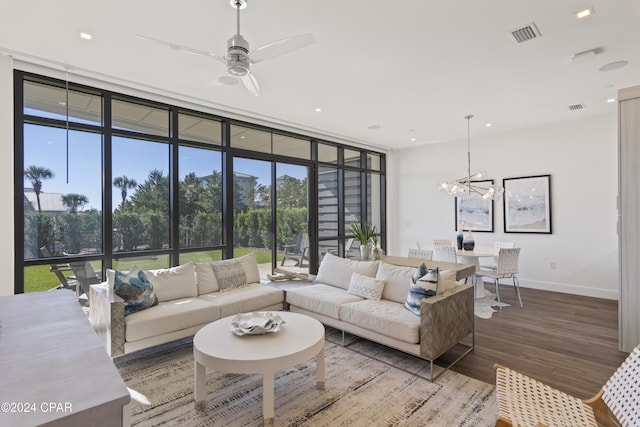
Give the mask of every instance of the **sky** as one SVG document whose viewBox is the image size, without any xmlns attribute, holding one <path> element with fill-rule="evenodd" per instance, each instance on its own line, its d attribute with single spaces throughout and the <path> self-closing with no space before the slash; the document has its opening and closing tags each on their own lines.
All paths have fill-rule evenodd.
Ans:
<svg viewBox="0 0 640 427">
<path fill-rule="evenodd" d="M 74 193 L 85 195 L 90 201 L 83 208 L 102 210 L 101 201 L 102 171 L 100 166 L 102 162 L 101 143 L 102 135 L 85 132 L 69 131 L 67 151 L 67 133 L 65 129 L 26 124 L 24 128 L 25 147 L 24 158 L 24 167 L 35 166 L 46 167 L 55 173 L 54 178 L 43 181 L 42 191 L 46 192 L 67 194 Z M 124 175 L 140 184 L 146 181 L 150 170 L 159 169 L 166 176 L 169 170 L 169 145 L 152 142 L 119 137 L 114 137 L 112 147 L 114 178 Z M 206 176 L 221 169 L 221 157 L 219 152 L 204 150 L 188 147 L 181 147 L 179 154 L 179 175 L 182 180 L 186 174 L 193 172 L 198 176 Z M 259 184 L 268 185 L 270 181 L 270 162 L 249 159 L 235 158 L 234 171 L 256 176 Z M 306 167 L 282 163 L 277 163 L 277 176 L 287 175 L 302 179 L 306 178 Z M 113 187 L 114 208 L 121 202 L 120 188 Z M 30 181 L 25 178 L 24 184 L 26 188 L 32 187 Z M 128 190 L 131 195 L 136 190 Z M 37 112 L 41 117 L 43 112 Z"/>
</svg>

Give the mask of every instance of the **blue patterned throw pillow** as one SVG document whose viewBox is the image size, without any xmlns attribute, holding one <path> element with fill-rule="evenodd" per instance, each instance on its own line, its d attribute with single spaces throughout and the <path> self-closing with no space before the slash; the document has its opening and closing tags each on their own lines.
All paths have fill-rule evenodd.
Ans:
<svg viewBox="0 0 640 427">
<path fill-rule="evenodd" d="M 411 280 L 405 306 L 409 311 L 418 316 L 421 316 L 421 303 L 422 299 L 434 296 L 437 292 L 438 282 L 438 266 L 431 270 L 430 271 L 423 262 L 411 278 Z"/>
<path fill-rule="evenodd" d="M 152 285 L 144 272 L 136 266 L 128 273 L 119 271 L 115 271 L 114 284 L 114 292 L 125 301 L 125 316 L 147 308 L 157 304 L 158 301 Z"/>
</svg>

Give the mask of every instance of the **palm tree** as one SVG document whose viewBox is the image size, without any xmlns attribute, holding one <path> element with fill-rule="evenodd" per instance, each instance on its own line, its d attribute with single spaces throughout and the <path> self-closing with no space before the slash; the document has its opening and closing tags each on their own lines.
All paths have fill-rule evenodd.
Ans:
<svg viewBox="0 0 640 427">
<path fill-rule="evenodd" d="M 68 208 L 70 213 L 77 213 L 78 209 L 84 206 L 84 204 L 88 203 L 88 199 L 85 195 L 73 193 L 70 193 L 62 196 L 62 201 L 64 205 Z"/>
<path fill-rule="evenodd" d="M 42 212 L 41 211 L 40 195 L 42 191 L 42 181 L 46 179 L 50 179 L 55 176 L 53 172 L 49 169 L 45 167 L 31 165 L 24 170 L 24 175 L 31 183 L 37 199 L 38 212 Z"/>
<path fill-rule="evenodd" d="M 118 177 L 114 179 L 113 185 L 121 189 L 122 203 L 123 207 L 127 197 L 128 189 L 132 189 L 136 187 L 138 183 L 134 179 L 130 179 L 126 176 L 123 175 L 122 177 Z"/>
</svg>

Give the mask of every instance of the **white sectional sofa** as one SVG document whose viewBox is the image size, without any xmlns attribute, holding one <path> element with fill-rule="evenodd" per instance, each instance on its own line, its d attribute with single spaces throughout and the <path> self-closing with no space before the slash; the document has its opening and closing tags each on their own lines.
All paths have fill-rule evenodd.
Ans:
<svg viewBox="0 0 640 427">
<path fill-rule="evenodd" d="M 474 331 L 474 287 L 455 282 L 456 270 L 440 271 L 438 279 L 438 294 L 422 300 L 419 317 L 405 307 L 410 281 L 417 268 L 389 264 L 381 261 L 367 262 L 349 260 L 326 254 L 323 260 L 313 285 L 289 290 L 285 297 L 291 311 L 313 316 L 324 324 L 367 339 L 423 358 L 429 362 L 429 373 L 431 381 L 441 374 L 443 369 L 434 376 L 434 360 L 458 344 L 463 350 L 447 368 L 473 349 Z M 373 287 L 383 283 L 381 298 L 359 296 L 349 292 L 350 284 L 357 283 L 363 276 L 377 280 L 369 280 Z"/>
<path fill-rule="evenodd" d="M 204 325 L 229 315 L 260 310 L 283 310 L 284 294 L 282 290 L 260 284 L 260 278 L 255 256 L 250 254 L 230 260 L 201 263 L 188 263 L 172 268 L 146 271 L 158 301 L 156 305 L 125 316 L 125 301 L 115 293 L 113 284 L 115 271 L 107 270 L 107 281 L 98 285 L 92 285 L 90 291 L 90 321 L 103 342 L 109 354 L 114 357 L 193 335 Z"/>
</svg>

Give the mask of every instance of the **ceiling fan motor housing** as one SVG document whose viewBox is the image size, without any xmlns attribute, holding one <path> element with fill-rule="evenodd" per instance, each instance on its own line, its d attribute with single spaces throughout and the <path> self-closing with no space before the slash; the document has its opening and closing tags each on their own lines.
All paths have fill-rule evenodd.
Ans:
<svg viewBox="0 0 640 427">
<path fill-rule="evenodd" d="M 236 34 L 228 40 L 227 61 L 227 69 L 230 74 L 240 76 L 248 75 L 250 66 L 249 61 L 249 44 L 243 36 L 239 34 Z"/>
</svg>

